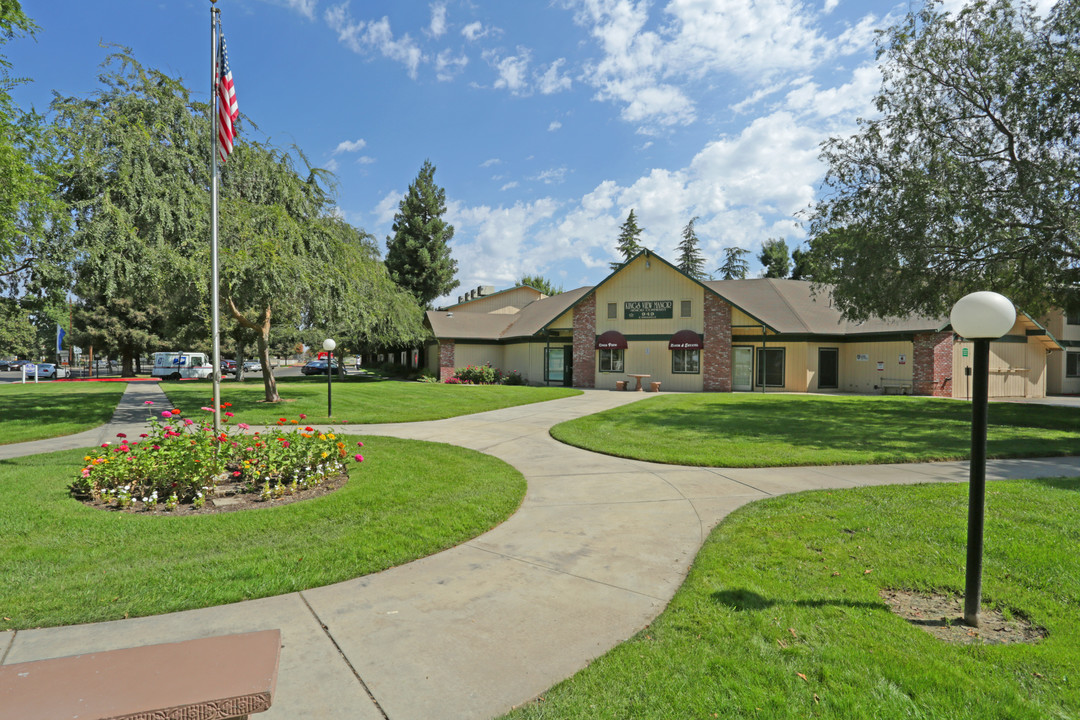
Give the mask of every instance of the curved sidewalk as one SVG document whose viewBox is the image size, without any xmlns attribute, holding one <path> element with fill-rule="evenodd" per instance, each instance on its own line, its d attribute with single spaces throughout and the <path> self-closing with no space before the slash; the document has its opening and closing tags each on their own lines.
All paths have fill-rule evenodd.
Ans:
<svg viewBox="0 0 1080 720">
<path fill-rule="evenodd" d="M 381 573 L 299 593 L 174 614 L 89 625 L 0 633 L 0 664 L 260 629 L 281 628 L 283 641 L 277 696 L 270 711 L 258 717 L 332 719 L 491 718 L 531 699 L 645 626 L 667 605 L 712 526 L 732 510 L 752 500 L 802 490 L 884 484 L 967 480 L 967 463 L 744 469 L 680 467 L 609 457 L 566 446 L 551 439 L 547 430 L 555 423 L 648 397 L 635 393 L 586 391 L 585 395 L 432 422 L 347 427 L 350 433 L 386 435 L 457 444 L 499 457 L 519 469 L 529 482 L 526 497 L 517 513 L 492 531 L 447 551 Z M 988 462 L 989 478 L 1080 475 L 1080 457 Z"/>
</svg>

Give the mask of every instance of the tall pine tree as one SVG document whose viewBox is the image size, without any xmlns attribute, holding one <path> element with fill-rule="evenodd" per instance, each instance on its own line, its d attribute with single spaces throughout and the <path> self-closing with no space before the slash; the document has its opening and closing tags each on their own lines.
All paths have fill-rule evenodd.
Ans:
<svg viewBox="0 0 1080 720">
<path fill-rule="evenodd" d="M 791 261 L 789 249 L 785 240 L 781 238 L 774 238 L 764 242 L 758 258 L 764 268 L 764 278 L 787 278 L 790 272 L 790 265 Z"/>
<path fill-rule="evenodd" d="M 454 277 L 458 262 L 451 257 L 449 242 L 453 237 L 454 227 L 442 220 L 446 210 L 445 191 L 433 182 L 435 166 L 426 159 L 419 174 L 400 203 L 392 228 L 395 235 L 387 238 L 388 252 L 385 263 L 393 280 L 414 295 L 422 306 L 429 307 L 434 299 L 447 294 L 460 284 Z"/>
<path fill-rule="evenodd" d="M 723 280 L 739 279 L 745 279 L 749 271 L 749 264 L 744 257 L 749 251 L 745 249 L 736 247 L 729 247 L 724 249 L 724 262 L 717 270 Z"/>
<path fill-rule="evenodd" d="M 683 239 L 679 246 L 679 256 L 678 267 L 682 272 L 699 281 L 705 279 L 705 274 L 703 268 L 705 261 L 698 249 L 698 239 L 695 232 L 694 225 L 698 217 L 694 216 L 683 229 Z"/>
<path fill-rule="evenodd" d="M 617 242 L 617 249 L 623 256 L 623 261 L 610 263 L 611 270 L 614 271 L 621 267 L 642 249 L 639 240 L 642 230 L 638 227 L 634 211 L 632 208 L 627 218 L 621 227 L 619 236 Z"/>
</svg>

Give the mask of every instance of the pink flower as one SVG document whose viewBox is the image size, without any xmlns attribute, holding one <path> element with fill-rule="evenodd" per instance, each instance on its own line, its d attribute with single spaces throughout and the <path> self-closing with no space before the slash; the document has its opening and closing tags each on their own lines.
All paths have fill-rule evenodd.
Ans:
<svg viewBox="0 0 1080 720">
<path fill-rule="evenodd" d="M 122 438 L 126 438 L 127 437 L 125 433 L 118 433 L 117 432 L 116 437 Z"/>
<path fill-rule="evenodd" d="M 252 447 L 248 447 L 244 449 L 247 452 L 254 452 L 254 448 Z"/>
<path fill-rule="evenodd" d="M 146 400 L 145 402 L 144 400 L 144 405 L 152 405 L 153 403 L 154 402 L 150 400 Z"/>
<path fill-rule="evenodd" d="M 241 476 L 241 472 L 238 470 L 233 472 L 233 476 L 235 477 L 239 477 Z"/>
<path fill-rule="evenodd" d="M 356 454 L 354 457 L 357 463 L 358 462 L 362 462 L 364 458 L 361 454 Z"/>
<path fill-rule="evenodd" d="M 148 436 L 148 434 L 144 433 L 139 435 L 140 438 L 147 438 Z"/>
<path fill-rule="evenodd" d="M 290 442 L 285 440 L 282 440 L 282 445 L 284 448 L 288 448 L 290 446 Z"/>
<path fill-rule="evenodd" d="M 228 412 L 224 413 L 227 417 L 232 417 L 235 415 L 231 412 Z"/>
<path fill-rule="evenodd" d="M 160 446 L 156 444 L 152 446 L 154 450 L 160 450 Z"/>
<path fill-rule="evenodd" d="M 89 477 L 90 473 L 90 468 L 87 467 L 82 469 L 82 477 Z"/>
<path fill-rule="evenodd" d="M 104 448 L 108 448 L 111 443 L 107 441 L 103 443 L 102 443 L 100 447 Z"/>
<path fill-rule="evenodd" d="M 249 424 L 243 423 L 239 423 L 237 427 L 241 429 L 242 430 L 246 430 L 250 428 Z"/>
<path fill-rule="evenodd" d="M 357 447 L 363 447 L 365 443 L 357 441 Z"/>
<path fill-rule="evenodd" d="M 161 417 L 166 418 L 170 418 L 173 416 L 172 415 L 171 411 L 164 411 L 161 413 Z"/>
<path fill-rule="evenodd" d="M 300 414 L 299 417 L 301 420 L 306 419 L 307 416 L 304 414 Z"/>
<path fill-rule="evenodd" d="M 189 418 L 185 418 L 184 421 L 185 425 L 190 425 L 194 424 L 192 420 Z"/>
<path fill-rule="evenodd" d="M 213 408 L 212 408 L 204 406 L 200 408 L 202 409 L 200 410 L 207 412 L 213 412 Z"/>
<path fill-rule="evenodd" d="M 167 425 L 163 427 L 163 430 L 167 431 L 171 431 L 172 430 L 172 426 Z"/>
</svg>

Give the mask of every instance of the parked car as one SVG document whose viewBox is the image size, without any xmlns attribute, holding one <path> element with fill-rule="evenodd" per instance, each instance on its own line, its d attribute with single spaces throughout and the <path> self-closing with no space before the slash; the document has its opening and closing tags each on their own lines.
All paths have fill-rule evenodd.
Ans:
<svg viewBox="0 0 1080 720">
<path fill-rule="evenodd" d="M 245 361 L 243 365 L 244 372 L 262 372 L 262 367 L 260 361 Z"/>
<path fill-rule="evenodd" d="M 221 361 L 221 369 L 222 373 L 227 374 L 236 374 L 237 370 L 237 365 L 235 360 L 226 359 Z"/>
<path fill-rule="evenodd" d="M 70 373 L 67 367 L 49 363 L 38 363 L 36 366 L 37 378 L 55 379 L 69 377 Z M 28 377 L 32 377 L 33 373 L 28 373 Z"/>
<path fill-rule="evenodd" d="M 17 362 L 16 360 L 0 360 L 0 371 L 7 371 L 11 369 L 18 369 L 16 368 L 12 368 L 10 364 Z"/>
<path fill-rule="evenodd" d="M 305 375 L 327 374 L 327 360 L 311 360 L 301 368 L 301 373 Z M 339 367 L 336 358 L 333 362 L 332 368 L 335 373 L 337 372 Z"/>
</svg>

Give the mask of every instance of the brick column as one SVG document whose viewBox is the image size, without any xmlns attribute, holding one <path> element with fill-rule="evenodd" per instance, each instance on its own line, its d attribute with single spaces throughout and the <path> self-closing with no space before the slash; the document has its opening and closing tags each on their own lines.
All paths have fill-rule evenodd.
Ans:
<svg viewBox="0 0 1080 720">
<path fill-rule="evenodd" d="M 913 369 L 913 394 L 940 397 L 952 397 L 953 343 L 953 332 L 946 332 L 917 334 L 913 340 Z"/>
<path fill-rule="evenodd" d="M 439 342 L 439 376 L 441 382 L 445 382 L 454 375 L 455 367 L 455 350 L 456 346 L 453 340 L 448 340 Z"/>
<path fill-rule="evenodd" d="M 573 347 L 573 386 L 581 388 L 595 388 L 595 383 L 596 305 L 596 294 L 591 294 L 574 307 Z"/>
<path fill-rule="evenodd" d="M 731 306 L 712 292 L 704 291 L 704 333 L 702 366 L 704 391 L 730 392 L 732 388 L 731 383 L 732 370 L 731 365 Z"/>
</svg>

